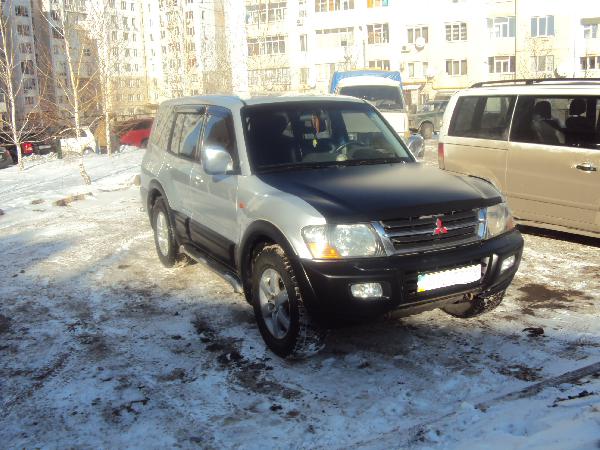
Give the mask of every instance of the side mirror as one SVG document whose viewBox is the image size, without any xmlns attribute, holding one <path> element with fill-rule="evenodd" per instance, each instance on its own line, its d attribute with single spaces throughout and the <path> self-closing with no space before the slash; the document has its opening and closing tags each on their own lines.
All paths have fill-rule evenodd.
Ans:
<svg viewBox="0 0 600 450">
<path fill-rule="evenodd" d="M 233 170 L 233 161 L 231 156 L 227 151 L 222 148 L 214 146 L 216 147 L 207 147 L 203 149 L 202 156 L 202 164 L 205 172 L 210 175 L 223 175 Z"/>
</svg>

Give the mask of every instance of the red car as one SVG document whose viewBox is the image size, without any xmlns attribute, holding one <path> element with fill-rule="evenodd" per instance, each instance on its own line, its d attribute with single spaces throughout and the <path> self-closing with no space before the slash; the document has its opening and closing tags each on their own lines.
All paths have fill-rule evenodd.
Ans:
<svg viewBox="0 0 600 450">
<path fill-rule="evenodd" d="M 146 148 L 147 146 L 148 140 L 153 123 L 153 119 L 146 119 L 135 122 L 131 127 L 127 127 L 127 131 L 120 135 L 120 145 L 129 145 L 142 148 Z"/>
</svg>

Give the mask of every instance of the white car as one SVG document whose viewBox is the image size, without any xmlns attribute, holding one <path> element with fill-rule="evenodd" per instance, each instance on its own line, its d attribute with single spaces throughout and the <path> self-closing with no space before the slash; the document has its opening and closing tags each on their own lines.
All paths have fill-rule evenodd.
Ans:
<svg viewBox="0 0 600 450">
<path fill-rule="evenodd" d="M 64 130 L 58 134 L 57 138 L 59 141 L 62 154 L 72 153 L 76 153 L 78 154 L 95 152 L 97 147 L 95 138 L 89 127 L 81 127 L 77 133 L 76 128 L 69 128 Z"/>
</svg>

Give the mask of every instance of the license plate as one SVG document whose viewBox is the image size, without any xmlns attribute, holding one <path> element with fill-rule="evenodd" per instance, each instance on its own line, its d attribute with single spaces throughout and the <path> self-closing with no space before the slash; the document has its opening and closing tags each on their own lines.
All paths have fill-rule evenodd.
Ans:
<svg viewBox="0 0 600 450">
<path fill-rule="evenodd" d="M 47 149 L 52 147 L 49 145 L 42 145 L 38 147 L 40 148 L 38 149 Z"/>
<path fill-rule="evenodd" d="M 430 273 L 423 273 L 418 275 L 417 289 L 419 293 L 451 286 L 468 284 L 476 282 L 481 279 L 481 265 L 473 265 L 470 266 Z"/>
</svg>

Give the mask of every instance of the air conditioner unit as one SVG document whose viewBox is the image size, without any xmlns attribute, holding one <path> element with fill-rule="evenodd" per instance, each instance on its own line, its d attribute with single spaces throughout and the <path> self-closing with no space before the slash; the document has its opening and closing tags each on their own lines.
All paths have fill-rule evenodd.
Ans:
<svg viewBox="0 0 600 450">
<path fill-rule="evenodd" d="M 297 22 L 297 26 L 303 26 L 303 19 L 298 19 Z"/>
<path fill-rule="evenodd" d="M 401 50 L 403 53 L 407 53 L 410 52 L 410 46 L 408 45 L 402 45 Z"/>
</svg>

